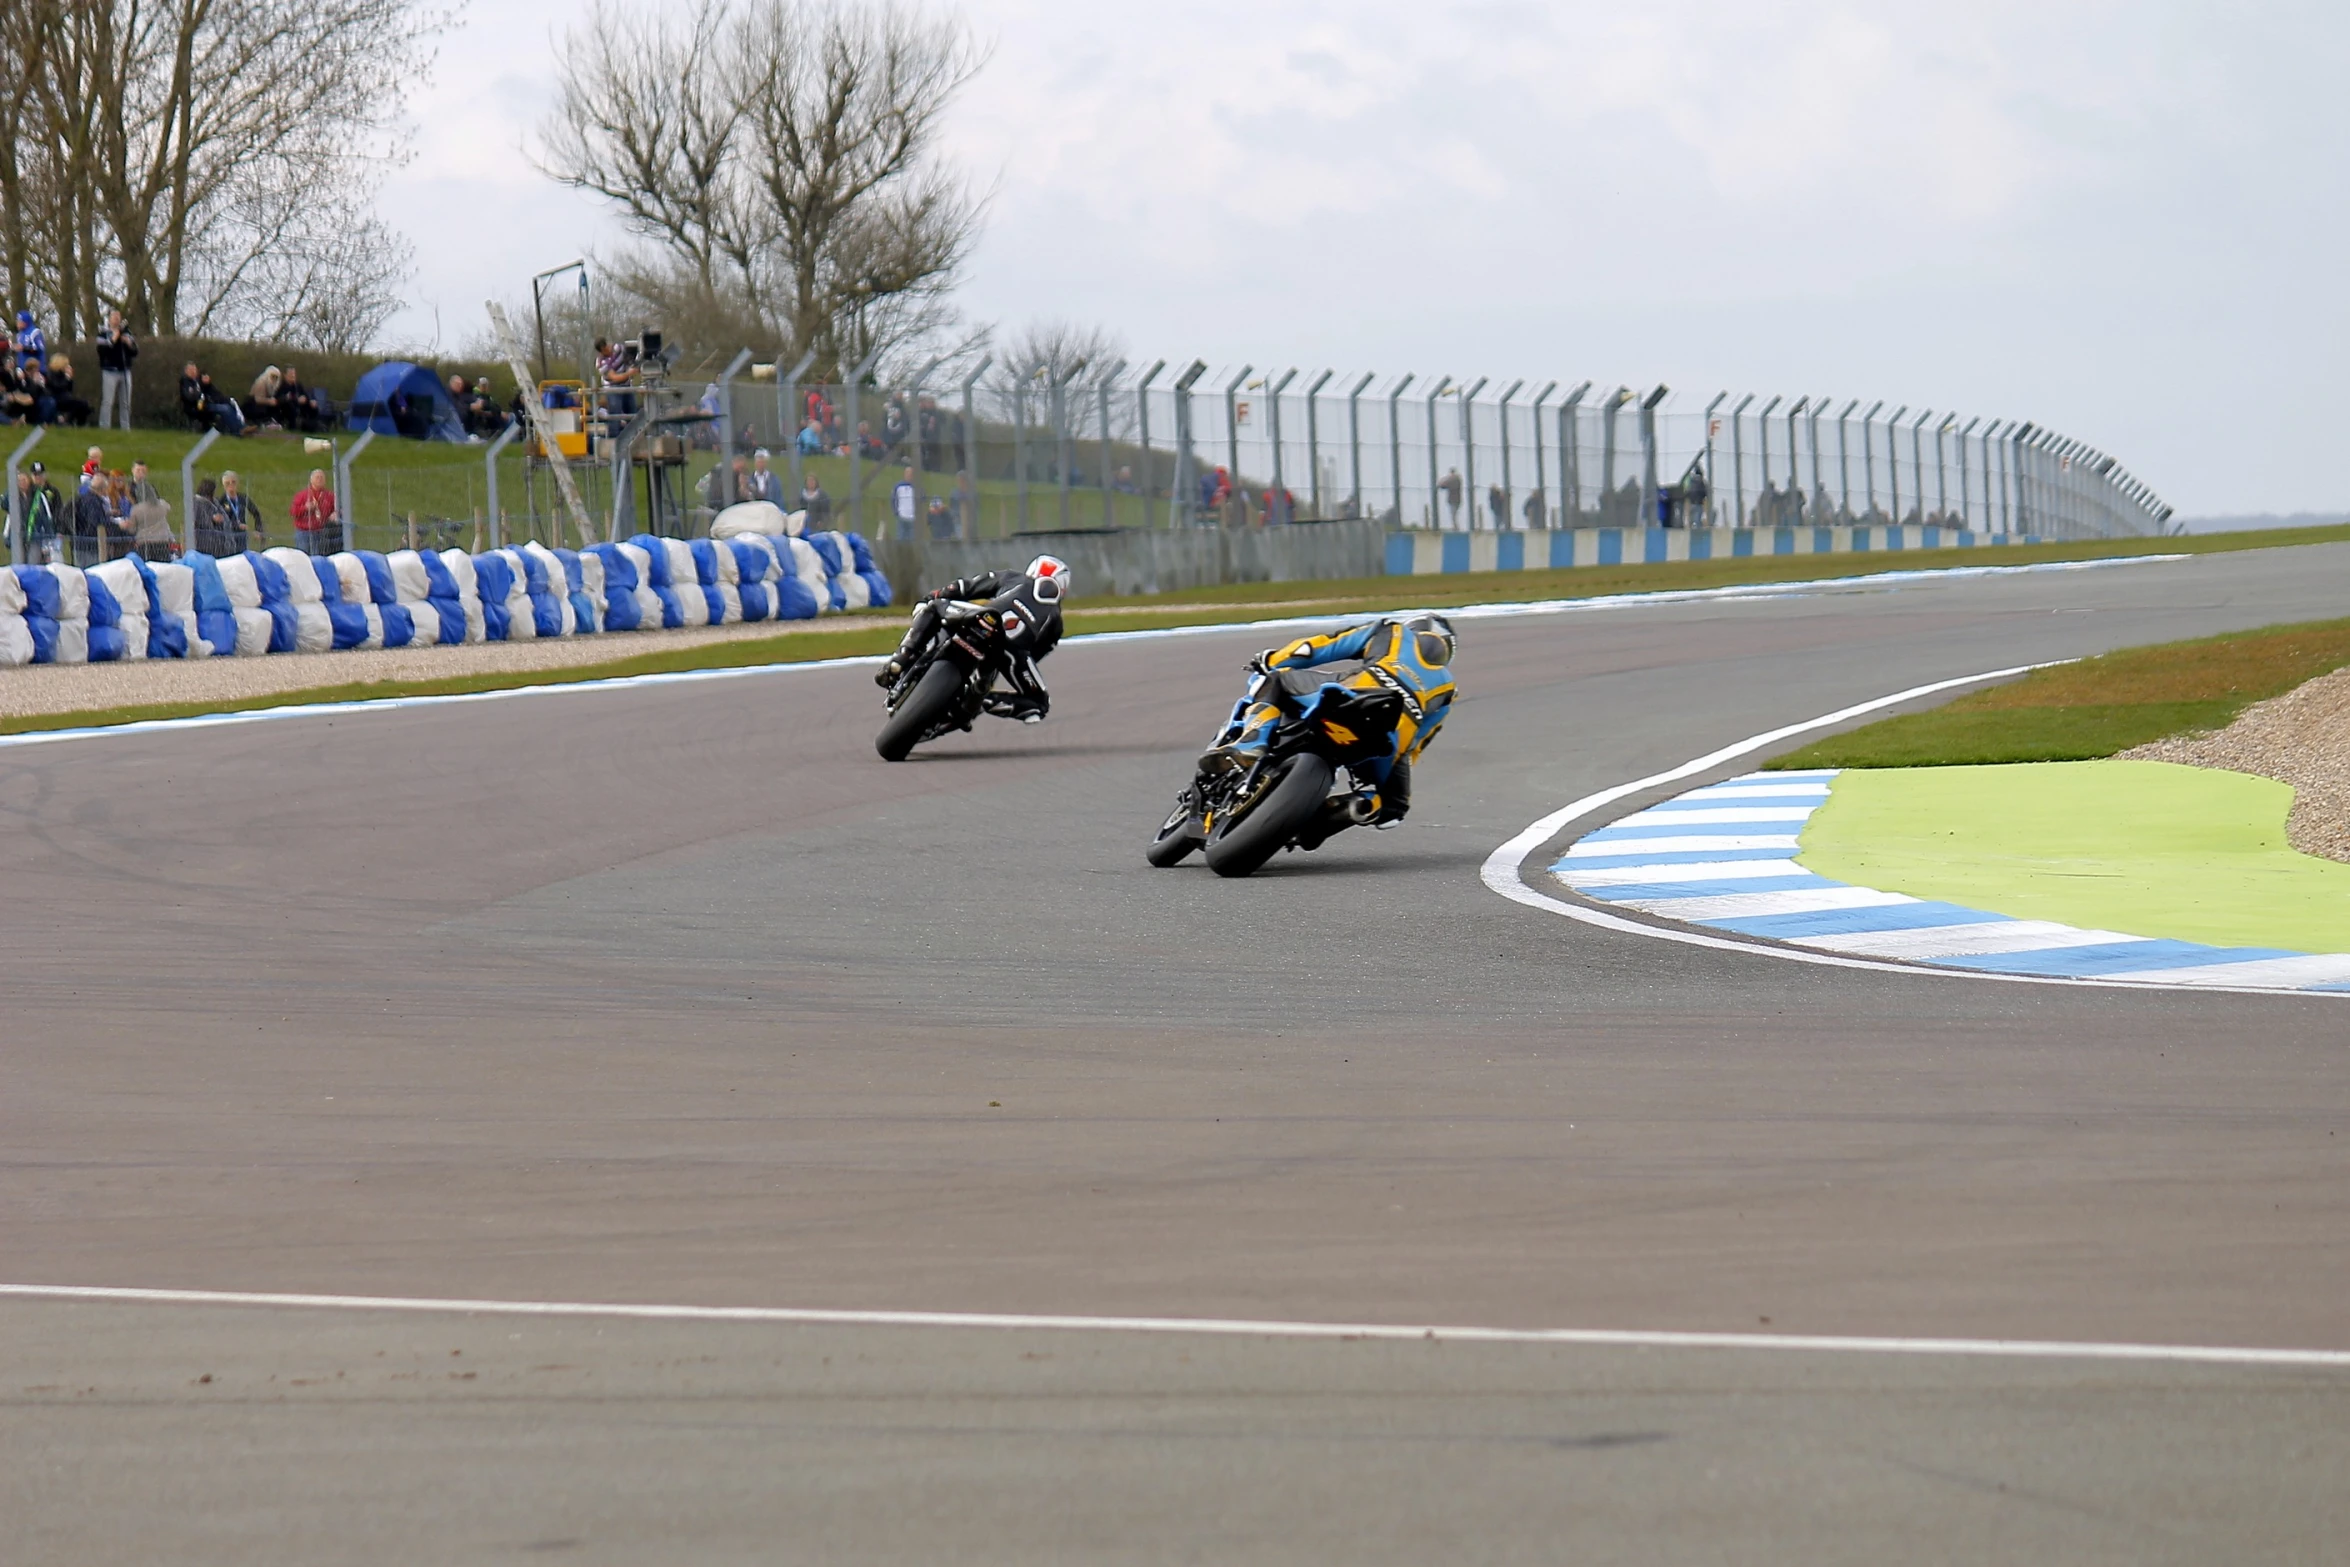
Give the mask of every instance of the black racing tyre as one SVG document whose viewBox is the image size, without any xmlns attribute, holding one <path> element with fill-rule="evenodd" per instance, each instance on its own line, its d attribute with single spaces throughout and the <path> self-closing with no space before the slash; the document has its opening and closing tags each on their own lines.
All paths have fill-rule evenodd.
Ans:
<svg viewBox="0 0 2350 1567">
<path fill-rule="evenodd" d="M 1237 821 L 1218 820 L 1211 829 L 1205 860 L 1210 870 L 1225 877 L 1245 877 L 1263 866 L 1319 811 L 1334 778 L 1334 768 L 1328 760 L 1309 752 L 1293 758 L 1284 774 Z"/>
<path fill-rule="evenodd" d="M 947 718 L 965 681 L 964 672 L 950 661 L 943 658 L 932 664 L 884 725 L 875 740 L 876 751 L 885 761 L 903 761 L 927 732 Z"/>
<path fill-rule="evenodd" d="M 1146 861 L 1155 868 L 1170 868 L 1180 863 L 1202 844 L 1193 829 L 1194 816 L 1191 792 L 1187 789 L 1179 798 L 1175 812 L 1169 817 L 1146 850 Z"/>
</svg>

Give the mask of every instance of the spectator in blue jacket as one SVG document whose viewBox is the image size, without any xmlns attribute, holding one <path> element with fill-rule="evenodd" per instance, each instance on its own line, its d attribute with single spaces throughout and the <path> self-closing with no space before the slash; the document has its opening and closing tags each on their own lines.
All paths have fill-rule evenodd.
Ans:
<svg viewBox="0 0 2350 1567">
<path fill-rule="evenodd" d="M 32 312 L 21 309 L 16 316 L 17 326 L 15 344 L 19 369 L 40 369 L 45 365 L 48 355 L 47 341 Z"/>
</svg>

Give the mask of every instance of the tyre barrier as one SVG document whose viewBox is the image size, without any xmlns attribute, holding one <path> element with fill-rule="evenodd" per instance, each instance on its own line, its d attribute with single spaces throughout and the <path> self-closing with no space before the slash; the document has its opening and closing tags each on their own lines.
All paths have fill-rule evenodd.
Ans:
<svg viewBox="0 0 2350 1567">
<path fill-rule="evenodd" d="M 0 568 L 0 666 L 239 656 L 466 644 L 787 620 L 890 605 L 892 589 L 859 535 L 831 532 L 799 536 L 756 534 L 690 541 L 645 535 L 575 551 L 530 543 L 487 551 L 361 551 L 314 557 L 286 546 L 217 558 L 196 553 L 167 564 L 129 558 L 86 569 L 58 565 Z"/>
</svg>

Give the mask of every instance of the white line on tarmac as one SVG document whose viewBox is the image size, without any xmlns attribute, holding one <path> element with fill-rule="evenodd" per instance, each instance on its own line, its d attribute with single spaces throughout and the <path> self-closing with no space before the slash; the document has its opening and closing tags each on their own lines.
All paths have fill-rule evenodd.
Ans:
<svg viewBox="0 0 2350 1567">
<path fill-rule="evenodd" d="M 48 1285 L 0 1285 L 0 1297 L 110 1303 L 542 1317 L 1160 1334 L 1329 1340 L 1419 1341 L 1601 1347 L 1795 1351 L 1817 1353 L 2190 1363 L 2350 1370 L 2350 1351 L 2104 1342 L 1475 1327 L 1170 1317 L 1138 1317 L 921 1311 L 880 1311 L 457 1299 Z"/>
<path fill-rule="evenodd" d="M 325 716 L 342 716 L 558 694 L 587 694 L 665 685 L 878 665 L 881 654 L 803 661 L 699 669 L 581 681 L 556 681 L 471 693 L 291 704 L 253 710 L 1 735 L 0 749 Z M 1854 590 L 1932 580 L 2082 570 L 2176 562 L 2189 556 L 2165 554 L 2070 562 L 1916 569 L 1795 582 L 1462 606 L 1440 610 L 1455 620 L 1594 612 L 1711 601 L 1765 600 L 1831 590 Z M 1065 643 L 1109 643 L 1360 622 L 1386 614 L 1410 614 L 1405 608 L 1073 635 Z M 658 642 L 631 651 L 659 652 Z"/>
<path fill-rule="evenodd" d="M 1481 868 L 1481 879 L 1490 890 L 1510 900 L 1596 927 L 1646 938 L 1834 968 L 1857 969 L 1914 977 L 2135 990 L 2346 999 L 2350 992 L 2297 991 L 2266 987 L 2148 982 L 2136 978 L 2034 975 L 1923 966 L 1836 955 L 1763 941 L 1747 941 L 1627 919 L 1595 907 L 1554 898 L 1528 885 L 1520 873 L 1524 861 L 1554 839 L 1568 825 L 1628 796 L 1705 773 L 1797 737 L 1903 703 L 2078 660 L 2058 660 L 2006 668 L 1917 686 L 1737 741 L 1672 769 L 1589 794 L 1537 820 L 1491 853 Z M 1623 840 L 1628 850 L 1642 841 Z"/>
</svg>

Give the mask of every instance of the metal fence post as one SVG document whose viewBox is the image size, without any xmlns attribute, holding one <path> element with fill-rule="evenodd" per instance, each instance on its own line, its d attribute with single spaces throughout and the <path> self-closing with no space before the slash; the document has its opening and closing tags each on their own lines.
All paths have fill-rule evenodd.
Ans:
<svg viewBox="0 0 2350 1567">
<path fill-rule="evenodd" d="M 958 481 L 956 503 L 958 539 L 977 539 L 980 524 L 977 455 L 978 427 L 973 389 L 993 363 L 992 354 L 983 356 L 960 384 L 962 417 L 962 467 Z"/>
<path fill-rule="evenodd" d="M 738 352 L 718 378 L 720 419 L 722 423 L 719 470 L 722 476 L 713 490 L 714 495 L 723 497 L 723 505 L 731 505 L 742 498 L 735 492 L 732 465 L 736 452 L 736 429 L 732 396 L 732 381 L 754 357 L 747 346 Z M 493 517 L 493 534 L 497 526 Z"/>
<path fill-rule="evenodd" d="M 1364 372 L 1347 394 L 1350 459 L 1350 490 L 1349 503 L 1355 516 L 1363 515 L 1364 503 L 1361 468 L 1361 444 L 1359 424 L 1359 395 L 1372 383 L 1374 372 Z"/>
<path fill-rule="evenodd" d="M 1177 445 L 1173 506 L 1170 519 L 1172 525 L 1177 517 L 1188 519 L 1188 525 L 1197 526 L 1197 504 L 1196 465 L 1191 400 L 1191 387 L 1209 368 L 1204 361 L 1196 360 L 1179 377 L 1173 386 Z"/>
<path fill-rule="evenodd" d="M 1925 511 L 1923 487 L 1922 431 L 1927 420 L 1934 417 L 1934 411 L 1929 409 L 1919 414 L 1911 425 L 1912 440 L 1913 474 L 1915 481 L 1915 507 L 1922 519 Z"/>
<path fill-rule="evenodd" d="M 498 471 L 498 461 L 501 454 L 521 433 L 521 421 L 512 419 L 487 448 L 485 455 L 486 481 L 486 496 L 491 548 L 502 548 L 504 542 Z"/>
<path fill-rule="evenodd" d="M 1716 413 L 1729 394 L 1725 391 L 1715 394 L 1706 406 L 1703 416 L 1702 465 L 1701 472 L 1706 489 L 1706 504 L 1700 515 L 1700 525 L 1711 528 L 1718 491 L 1716 480 L 1715 443 L 1717 421 Z M 1686 484 L 1684 479 L 1684 504 L 1686 504 Z"/>
<path fill-rule="evenodd" d="M 1874 511 L 1876 503 L 1874 480 L 1874 457 L 1873 436 L 1874 420 L 1885 404 L 1880 398 L 1862 415 L 1864 450 L 1864 483 L 1866 490 L 1866 505 L 1863 516 Z"/>
<path fill-rule="evenodd" d="M 1775 525 L 1782 519 L 1775 513 L 1768 518 L 1762 517 L 1763 507 L 1762 496 L 1772 494 L 1772 483 L 1769 452 L 1770 448 L 1769 436 L 1772 415 L 1784 398 L 1782 394 L 1775 394 L 1756 415 L 1760 438 L 1759 463 L 1763 486 L 1757 500 L 1756 515 L 1757 525 Z"/>
<path fill-rule="evenodd" d="M 1579 526 L 1581 518 L 1579 406 L 1594 384 L 1586 379 L 1570 393 L 1558 410 L 1560 450 L 1561 501 L 1568 528 Z"/>
<path fill-rule="evenodd" d="M 1898 525 L 1900 518 L 1899 494 L 1898 434 L 1901 422 L 1908 412 L 1908 405 L 1902 405 L 1887 419 L 1888 441 L 1888 519 Z"/>
<path fill-rule="evenodd" d="M 1530 406 L 1530 420 L 1533 437 L 1536 468 L 1536 482 L 1534 494 L 1541 498 L 1543 527 L 1552 526 L 1552 502 L 1547 493 L 1547 479 L 1542 421 L 1543 404 L 1557 391 L 1559 383 L 1553 379 L 1538 394 Z"/>
<path fill-rule="evenodd" d="M 1500 482 L 1504 497 L 1503 515 L 1496 521 L 1497 532 L 1511 529 L 1514 512 L 1514 489 L 1511 467 L 1508 410 L 1512 401 L 1525 385 L 1525 380 L 1521 378 L 1512 383 L 1497 401 L 1501 469 Z"/>
<path fill-rule="evenodd" d="M 1119 358 L 1097 375 L 1095 383 L 1100 439 L 1100 458 L 1097 479 L 1101 498 L 1102 526 L 1115 527 L 1115 519 L 1111 470 L 1114 460 L 1111 426 L 1110 394 L 1113 382 L 1126 369 L 1127 361 Z"/>
<path fill-rule="evenodd" d="M 1405 373 L 1391 388 L 1387 398 L 1388 412 L 1388 427 L 1391 461 L 1391 485 L 1396 526 L 1401 529 L 1405 524 L 1402 510 L 1403 480 L 1401 457 L 1399 402 L 1403 393 L 1415 379 L 1414 373 Z"/>
<path fill-rule="evenodd" d="M 1478 526 L 1478 517 L 1483 508 L 1483 498 L 1478 494 L 1474 448 L 1473 402 L 1476 396 L 1488 383 L 1489 378 L 1481 376 L 1460 395 L 1459 421 L 1464 449 L 1463 489 L 1467 518 L 1467 531 L 1474 532 Z"/>
<path fill-rule="evenodd" d="M 1975 416 L 1959 432 L 1956 440 L 1961 488 L 1960 522 L 1962 527 L 1971 528 L 1974 515 L 1971 504 L 1970 464 L 1968 454 L 1968 443 L 1978 425 L 1983 422 L 1982 416 Z"/>
<path fill-rule="evenodd" d="M 863 381 L 871 374 L 880 356 L 881 349 L 875 346 L 850 373 L 847 389 L 848 414 L 847 425 L 850 449 L 850 531 L 862 534 L 862 463 L 864 439 L 860 423 L 860 396 Z"/>
<path fill-rule="evenodd" d="M 1310 501 L 1317 519 L 1326 518 L 1319 452 L 1318 398 L 1322 388 L 1334 375 L 1334 370 L 1326 368 L 1305 390 Z"/>
<path fill-rule="evenodd" d="M 806 422 L 804 409 L 799 406 L 800 379 L 815 361 L 816 354 L 809 350 L 781 379 L 778 386 L 779 432 L 787 446 L 792 499 L 796 500 L 805 487 L 799 437 L 801 429 Z"/>
<path fill-rule="evenodd" d="M 1054 422 L 1055 462 L 1059 502 L 1059 526 L 1064 532 L 1071 527 L 1071 489 L 1073 458 L 1073 447 L 1067 410 L 1066 387 L 1083 370 L 1087 361 L 1082 356 L 1058 374 L 1047 371 L 1050 395 L 1049 408 Z"/>
<path fill-rule="evenodd" d="M 1267 425 L 1272 447 L 1272 490 L 1287 494 L 1281 423 L 1281 398 L 1284 390 L 1299 373 L 1294 366 L 1267 385 Z M 1270 520 L 1271 507 L 1268 503 L 1266 521 Z"/>
<path fill-rule="evenodd" d="M 1858 399 L 1850 399 L 1836 417 L 1836 425 L 1839 453 L 1839 508 L 1842 519 L 1849 524 L 1851 519 L 1848 435 L 1848 419 L 1857 406 Z"/>
<path fill-rule="evenodd" d="M 1787 434 L 1787 498 L 1792 504 L 1787 507 L 1791 520 L 1800 521 L 1804 515 L 1797 435 L 1798 420 L 1811 401 L 1808 396 L 1800 396 L 1786 413 Z"/>
<path fill-rule="evenodd" d="M 12 451 L 7 463 L 7 498 L 10 560 L 12 565 L 26 565 L 28 520 L 25 504 L 18 488 L 19 469 L 24 459 L 45 437 L 48 427 L 36 425 Z"/>
<path fill-rule="evenodd" d="M 1143 471 L 1136 487 L 1141 501 L 1143 527 L 1147 529 L 1153 526 L 1153 498 L 1156 486 L 1150 437 L 1148 387 L 1165 368 L 1166 362 L 1163 358 L 1156 361 L 1138 380 L 1135 386 L 1138 418 L 1138 436 Z"/>
<path fill-rule="evenodd" d="M 1755 394 L 1748 393 L 1733 408 L 1730 416 L 1733 452 L 1735 508 L 1733 526 L 1742 528 L 1749 525 L 1744 490 L 1743 453 L 1742 449 L 1743 419 L 1746 408 L 1754 401 Z"/>
<path fill-rule="evenodd" d="M 1662 526 L 1661 488 L 1659 480 L 1655 413 L 1670 389 L 1660 384 L 1638 404 L 1638 427 L 1643 449 L 1643 475 L 1640 525 L 1645 528 L 1652 520 Z"/>
<path fill-rule="evenodd" d="M 194 469 L 197 461 L 207 449 L 218 440 L 220 432 L 216 427 L 207 430 L 183 458 L 181 465 L 183 508 L 183 554 L 197 553 L 195 535 L 195 486 Z M 10 490 L 13 496 L 13 478 Z"/>
<path fill-rule="evenodd" d="M 1436 405 L 1450 383 L 1450 376 L 1440 377 L 1426 398 L 1426 409 L 1428 435 L 1429 509 L 1430 527 L 1439 529 L 1443 528 L 1443 510 L 1441 502 Z"/>
<path fill-rule="evenodd" d="M 1237 393 L 1253 370 L 1253 366 L 1244 364 L 1224 389 L 1228 461 L 1228 477 L 1234 493 L 1240 493 L 1243 488 L 1241 466 L 1238 449 L 1238 404 Z"/>
<path fill-rule="evenodd" d="M 353 487 L 352 470 L 355 461 L 372 442 L 376 433 L 372 426 L 363 431 L 351 447 L 338 453 L 335 459 L 338 480 L 337 493 L 338 519 L 342 526 L 342 547 L 346 550 L 356 549 L 356 499 Z"/>
<path fill-rule="evenodd" d="M 1806 426 L 1806 438 L 1809 445 L 1812 486 L 1812 509 L 1815 520 L 1825 508 L 1825 495 L 1818 438 L 1820 416 L 1830 399 L 1824 396 L 1812 399 Z"/>
</svg>

